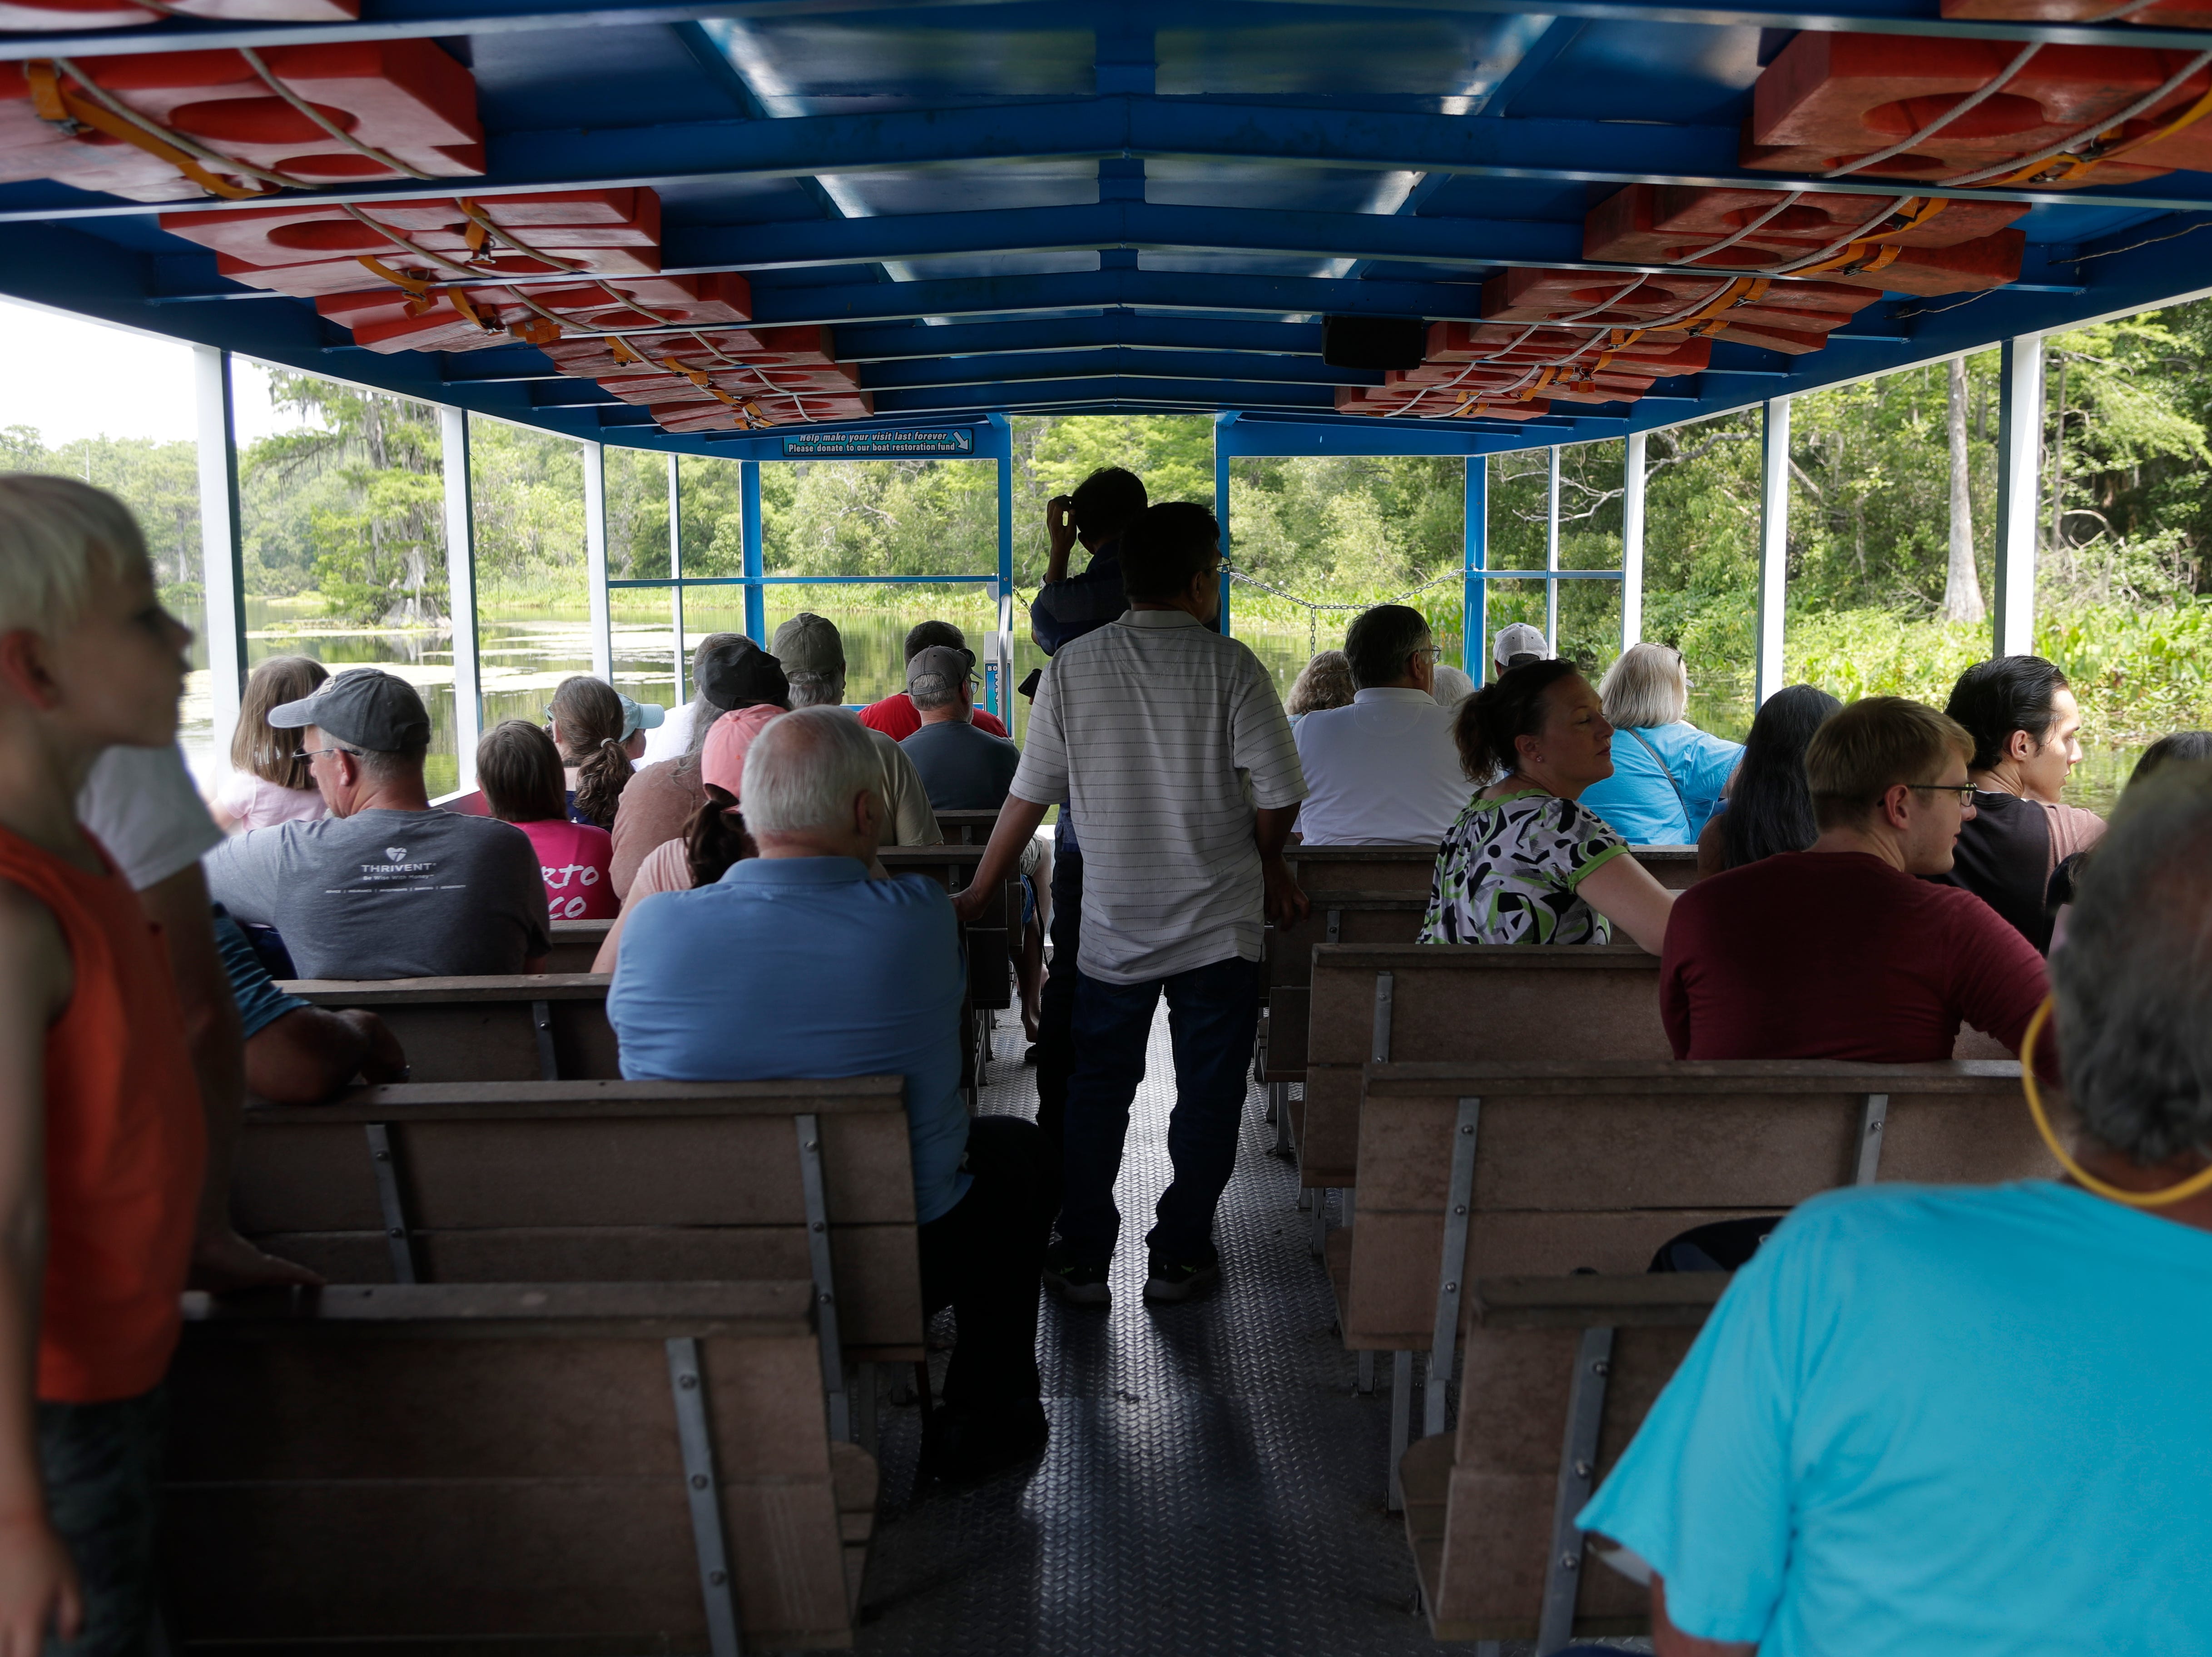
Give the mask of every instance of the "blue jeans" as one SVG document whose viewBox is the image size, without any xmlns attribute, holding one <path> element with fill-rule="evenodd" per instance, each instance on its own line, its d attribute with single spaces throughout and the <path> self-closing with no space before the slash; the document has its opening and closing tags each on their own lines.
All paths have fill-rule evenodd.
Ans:
<svg viewBox="0 0 2212 1657">
<path fill-rule="evenodd" d="M 1215 1210 L 1233 1168 L 1257 1019 L 1261 985 L 1261 964 L 1231 958 L 1158 980 L 1130 985 L 1110 984 L 1086 976 L 1079 982 L 1074 1016 L 1075 1068 L 1067 1092 L 1060 1240 L 1067 1253 L 1084 1264 L 1110 1259 L 1121 1225 L 1112 1191 L 1121 1167 L 1131 1105 L 1145 1072 L 1148 1036 L 1163 990 L 1169 1005 L 1177 1094 L 1170 1124 L 1169 1148 L 1175 1177 L 1156 1207 L 1157 1223 L 1146 1240 L 1154 1256 L 1182 1264 L 1212 1264 L 1218 1258 L 1211 1235 Z"/>
</svg>

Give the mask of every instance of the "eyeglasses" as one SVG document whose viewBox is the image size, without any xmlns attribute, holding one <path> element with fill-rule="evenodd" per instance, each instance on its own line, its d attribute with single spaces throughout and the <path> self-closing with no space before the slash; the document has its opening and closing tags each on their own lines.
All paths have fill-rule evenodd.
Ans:
<svg viewBox="0 0 2212 1657">
<path fill-rule="evenodd" d="M 326 754 L 345 754 L 359 757 L 361 751 L 334 745 L 317 749 L 299 751 L 292 757 L 296 760 L 307 761 L 311 764 L 314 758 Z"/>
<path fill-rule="evenodd" d="M 1954 795 L 1962 807 L 1971 803 L 1972 795 L 1976 792 L 1975 786 L 1970 783 L 1963 785 L 1924 784 L 1905 784 L 1912 790 L 1936 794 L 1949 794 Z"/>
</svg>

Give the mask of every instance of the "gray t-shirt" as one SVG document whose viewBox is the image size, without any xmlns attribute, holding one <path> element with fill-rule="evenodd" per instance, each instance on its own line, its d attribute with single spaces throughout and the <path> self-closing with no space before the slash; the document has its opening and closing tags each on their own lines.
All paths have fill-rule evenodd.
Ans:
<svg viewBox="0 0 2212 1657">
<path fill-rule="evenodd" d="M 536 852 L 521 830 L 494 819 L 443 811 L 370 810 L 346 818 L 284 824 L 232 837 L 204 859 L 213 897 L 240 921 L 276 926 L 303 978 L 362 979 L 516 973 L 550 949 L 547 899 Z"/>
<path fill-rule="evenodd" d="M 901 740 L 901 746 L 914 765 L 934 811 L 992 810 L 1002 807 L 1020 761 L 1020 751 L 1012 741 L 989 734 L 964 722 L 949 721 L 923 725 Z"/>
</svg>

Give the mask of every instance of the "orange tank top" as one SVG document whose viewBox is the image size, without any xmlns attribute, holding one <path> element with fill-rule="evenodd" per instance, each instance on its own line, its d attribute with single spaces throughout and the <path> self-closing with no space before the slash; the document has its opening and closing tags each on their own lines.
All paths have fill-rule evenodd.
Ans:
<svg viewBox="0 0 2212 1657">
<path fill-rule="evenodd" d="M 45 903 L 60 927 L 73 964 L 74 990 L 64 1012 L 48 1029 L 45 1046 L 47 1240 L 37 1392 L 41 1400 L 87 1404 L 137 1396 L 161 1382 L 175 1342 L 205 1153 L 204 1118 L 166 946 L 120 873 L 94 876 L 18 836 L 0 828 L 0 875 Z"/>
</svg>

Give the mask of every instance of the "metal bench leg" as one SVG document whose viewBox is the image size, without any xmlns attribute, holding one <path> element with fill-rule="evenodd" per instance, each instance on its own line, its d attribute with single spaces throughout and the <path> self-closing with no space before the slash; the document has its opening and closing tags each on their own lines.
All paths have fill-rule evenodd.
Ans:
<svg viewBox="0 0 2212 1657">
<path fill-rule="evenodd" d="M 1312 1200 L 1310 1239 L 1310 1252 L 1317 1258 L 1324 1254 L 1328 1225 L 1328 1191 L 1323 1187 L 1312 1190 Z"/>
<path fill-rule="evenodd" d="M 1370 1349 L 1357 1353 L 1357 1390 L 1362 1395 L 1371 1395 L 1375 1390 L 1376 1380 L 1376 1353 Z"/>
<path fill-rule="evenodd" d="M 1548 1657 L 1571 1642 L 1584 1557 L 1584 1536 L 1573 1521 L 1593 1492 L 1599 1437 L 1610 1369 L 1614 1331 L 1607 1326 L 1583 1330 L 1570 1390 L 1567 1425 L 1558 1476 L 1552 1545 L 1547 1568 L 1535 1650 L 1538 1657 Z"/>
<path fill-rule="evenodd" d="M 856 1392 L 854 1401 L 855 1441 L 872 1457 L 878 1454 L 878 1415 L 879 1377 L 878 1365 L 864 1360 L 856 1365 Z"/>
<path fill-rule="evenodd" d="M 1275 1136 L 1269 1154 L 1287 1158 L 1293 1154 L 1287 1108 L 1290 1083 L 1286 1082 L 1270 1084 L 1275 1102 L 1273 1115 Z"/>
<path fill-rule="evenodd" d="M 1413 1353 L 1407 1349 L 1393 1352 L 1392 1410 L 1386 1507 L 1390 1513 L 1402 1513 L 1404 1503 L 1398 1465 L 1409 1446 L 1411 1435 Z"/>
</svg>

